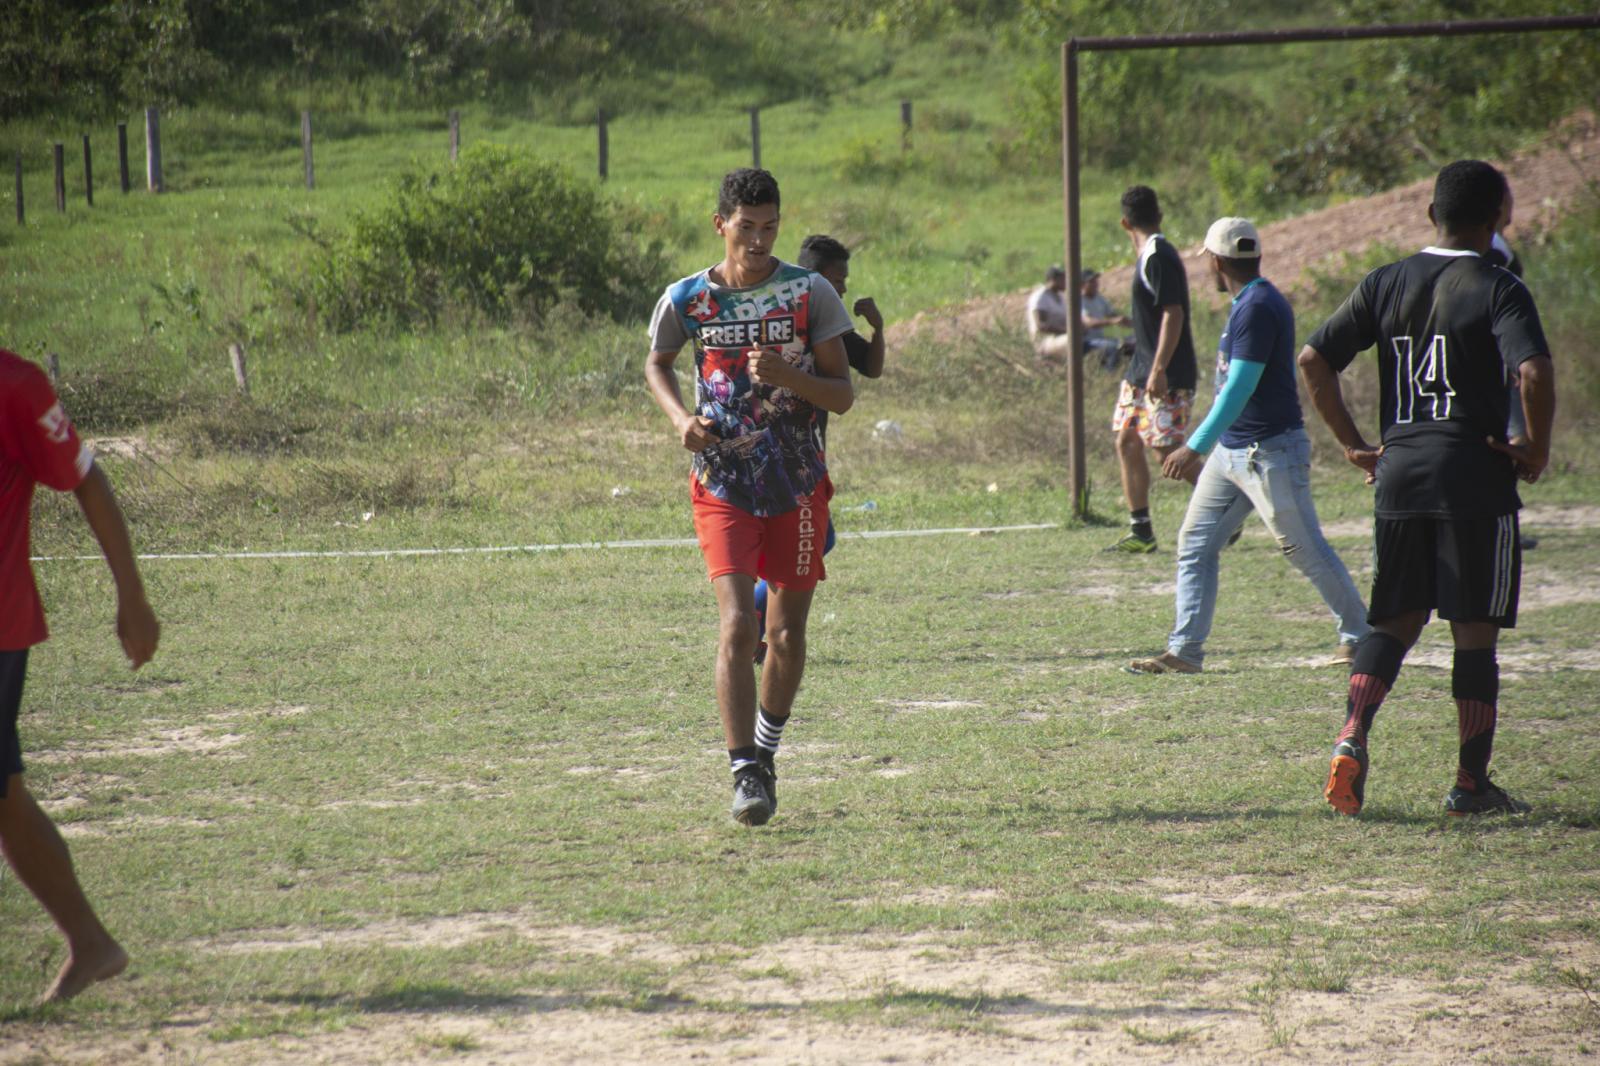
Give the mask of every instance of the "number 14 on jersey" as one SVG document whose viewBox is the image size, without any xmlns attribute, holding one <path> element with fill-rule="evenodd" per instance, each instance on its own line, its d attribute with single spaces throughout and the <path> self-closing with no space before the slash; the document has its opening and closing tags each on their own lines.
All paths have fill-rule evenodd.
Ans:
<svg viewBox="0 0 1600 1066">
<path fill-rule="evenodd" d="M 1396 423 L 1407 424 L 1414 422 L 1418 416 L 1431 421 L 1448 420 L 1451 413 L 1451 400 L 1457 394 L 1450 383 L 1446 339 L 1441 333 L 1431 337 L 1425 352 L 1417 356 L 1414 339 L 1409 336 L 1392 337 L 1395 360 L 1396 388 Z M 1423 401 L 1431 401 L 1431 410 L 1425 407 Z"/>
</svg>

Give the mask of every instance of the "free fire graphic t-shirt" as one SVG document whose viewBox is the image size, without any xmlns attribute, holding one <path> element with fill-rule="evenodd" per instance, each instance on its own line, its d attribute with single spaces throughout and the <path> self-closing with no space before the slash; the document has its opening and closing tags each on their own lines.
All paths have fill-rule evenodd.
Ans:
<svg viewBox="0 0 1600 1066">
<path fill-rule="evenodd" d="M 827 472 L 815 406 L 790 390 L 752 382 L 748 359 L 762 348 L 774 352 L 804 372 L 815 373 L 814 346 L 847 333 L 853 325 L 836 291 L 820 274 L 777 260 L 774 271 L 763 282 L 744 288 L 730 288 L 711 281 L 709 268 L 670 285 L 657 304 L 651 323 L 652 350 L 674 352 L 692 342 L 695 356 L 695 414 L 710 420 L 719 442 L 694 455 L 693 475 L 710 494 L 759 517 L 777 516 L 795 508 L 800 498 L 809 495 Z"/>
</svg>

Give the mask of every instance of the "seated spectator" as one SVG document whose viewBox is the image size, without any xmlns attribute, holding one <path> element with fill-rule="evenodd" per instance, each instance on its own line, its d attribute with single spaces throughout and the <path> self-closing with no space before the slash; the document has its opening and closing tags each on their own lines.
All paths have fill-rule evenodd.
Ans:
<svg viewBox="0 0 1600 1066">
<path fill-rule="evenodd" d="M 1125 327 L 1131 325 L 1131 318 L 1116 313 L 1109 301 L 1099 290 L 1099 272 L 1090 268 L 1083 273 L 1081 295 L 1081 315 L 1085 331 L 1085 352 L 1098 355 L 1102 369 L 1114 370 L 1122 356 L 1131 353 L 1132 347 L 1130 339 L 1105 336 L 1105 327 Z"/>
<path fill-rule="evenodd" d="M 1068 350 L 1067 323 L 1067 309 L 1064 297 L 1067 282 L 1066 271 L 1061 266 L 1052 266 L 1046 273 L 1044 284 L 1030 294 L 1027 305 L 1027 327 L 1036 355 L 1041 360 L 1064 361 Z"/>
</svg>

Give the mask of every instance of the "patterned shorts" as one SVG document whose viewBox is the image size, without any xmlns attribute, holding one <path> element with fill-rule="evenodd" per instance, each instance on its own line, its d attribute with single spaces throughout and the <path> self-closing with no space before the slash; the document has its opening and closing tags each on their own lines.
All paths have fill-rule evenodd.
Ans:
<svg viewBox="0 0 1600 1066">
<path fill-rule="evenodd" d="M 1153 448 L 1174 447 L 1185 441 L 1194 393 L 1191 389 L 1170 390 L 1164 398 L 1152 403 L 1147 400 L 1145 390 L 1124 380 L 1112 420 L 1112 432 L 1118 435 L 1131 420 L 1144 443 Z"/>
</svg>

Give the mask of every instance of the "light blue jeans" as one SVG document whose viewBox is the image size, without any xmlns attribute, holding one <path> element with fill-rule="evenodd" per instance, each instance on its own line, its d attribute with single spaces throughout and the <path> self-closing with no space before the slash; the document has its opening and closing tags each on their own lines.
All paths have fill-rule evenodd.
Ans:
<svg viewBox="0 0 1600 1066">
<path fill-rule="evenodd" d="M 1197 666 L 1203 663 L 1204 645 L 1212 626 L 1218 591 L 1219 555 L 1231 535 L 1254 508 L 1289 561 L 1312 582 L 1337 621 L 1339 643 L 1356 643 L 1369 632 L 1365 606 L 1346 568 L 1322 534 L 1310 492 L 1310 441 L 1303 428 L 1290 430 L 1243 448 L 1214 447 L 1198 478 L 1179 537 L 1175 627 L 1167 642 L 1170 653 Z"/>
</svg>

